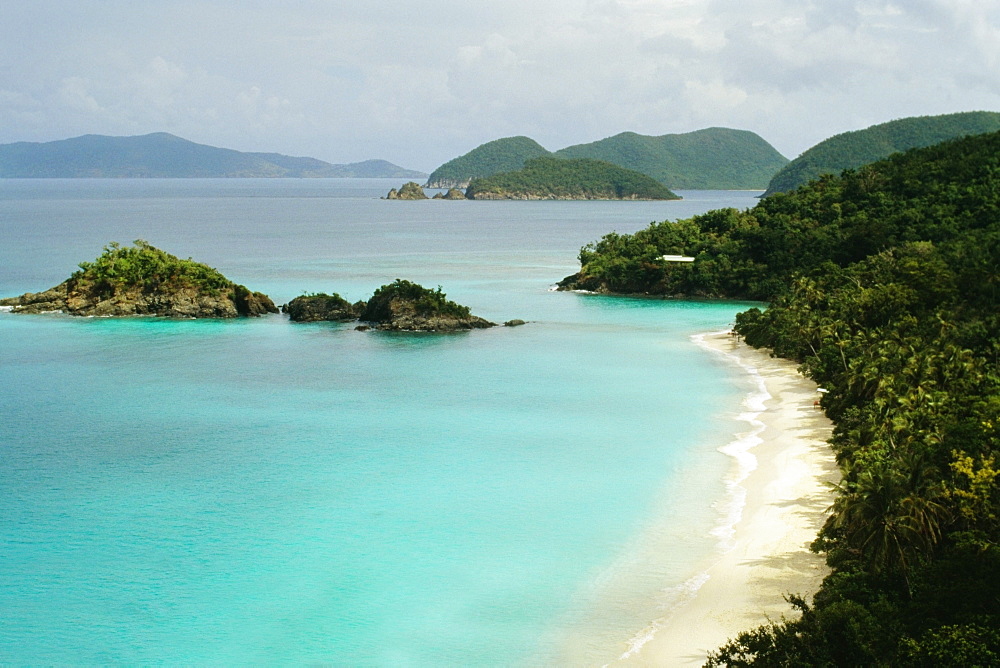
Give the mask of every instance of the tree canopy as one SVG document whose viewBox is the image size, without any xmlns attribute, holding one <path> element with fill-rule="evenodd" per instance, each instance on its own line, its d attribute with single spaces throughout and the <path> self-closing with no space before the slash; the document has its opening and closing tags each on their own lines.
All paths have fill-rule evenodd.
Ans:
<svg viewBox="0 0 1000 668">
<path fill-rule="evenodd" d="M 996 665 L 1000 650 L 1000 462 L 1000 132 L 963 138 L 911 151 L 835 176 L 826 176 L 791 193 L 771 196 L 749 211 L 721 210 L 675 223 L 656 223 L 633 235 L 611 234 L 581 250 L 581 273 L 565 282 L 568 287 L 670 295 L 680 293 L 766 300 L 770 305 L 738 314 L 735 328 L 751 344 L 800 362 L 802 371 L 826 389 L 821 405 L 836 424 L 831 444 L 842 474 L 831 513 L 813 548 L 825 553 L 832 571 L 811 603 L 791 597 L 801 617 L 745 632 L 714 654 L 709 665 L 928 665 Z M 674 265 L 660 260 L 663 254 L 692 255 L 695 262 Z"/>
<path fill-rule="evenodd" d="M 646 174 L 673 189 L 764 189 L 775 172 L 789 161 L 760 136 L 750 131 L 715 127 L 687 133 L 650 136 L 626 132 L 594 142 L 567 147 L 554 152 L 556 156 L 567 158 L 586 158 L 602 160 Z"/>
<path fill-rule="evenodd" d="M 826 174 L 834 174 L 885 158 L 894 153 L 931 145 L 963 136 L 1000 131 L 1000 112 L 963 112 L 954 114 L 899 119 L 860 130 L 843 133 L 824 140 L 784 166 L 771 179 L 764 196 L 780 192 L 788 192 Z"/>
<path fill-rule="evenodd" d="M 468 186 L 466 196 L 471 199 L 509 198 L 516 199 L 678 199 L 677 195 L 649 176 L 602 161 L 586 159 L 562 159 L 550 157 L 530 159 L 521 170 L 496 174 L 490 177 L 475 179 Z"/>
</svg>

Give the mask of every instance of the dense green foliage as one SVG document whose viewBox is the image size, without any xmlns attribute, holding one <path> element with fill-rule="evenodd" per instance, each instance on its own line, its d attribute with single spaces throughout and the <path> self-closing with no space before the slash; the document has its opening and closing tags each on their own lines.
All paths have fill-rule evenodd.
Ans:
<svg viewBox="0 0 1000 668">
<path fill-rule="evenodd" d="M 965 138 L 911 151 L 765 200 L 750 211 L 718 211 L 677 223 L 658 223 L 634 235 L 610 235 L 580 252 L 586 276 L 601 276 L 598 286 L 693 292 L 771 300 L 767 310 L 752 309 L 737 316 L 736 330 L 750 343 L 801 363 L 801 370 L 827 390 L 821 405 L 836 425 L 831 443 L 842 474 L 834 505 L 814 548 L 825 553 L 832 571 L 811 604 L 790 598 L 802 617 L 748 631 L 718 651 L 710 665 L 866 666 L 995 666 L 1000 656 L 1000 297 L 1000 133 Z M 695 263 L 669 266 L 655 259 L 664 252 L 697 255 Z"/>
<path fill-rule="evenodd" d="M 103 253 L 92 262 L 83 262 L 79 264 L 80 269 L 72 274 L 71 280 L 78 284 L 87 283 L 95 293 L 111 295 L 124 291 L 137 289 L 148 293 L 161 288 L 175 289 L 189 286 L 214 295 L 235 288 L 235 284 L 213 268 L 189 259 L 183 260 L 154 247 L 142 239 L 134 241 L 134 246 L 121 246 L 113 241 L 105 247 Z"/>
<path fill-rule="evenodd" d="M 709 128 L 689 133 L 648 136 L 627 132 L 595 142 L 567 147 L 555 152 L 556 156 L 570 158 L 588 158 L 602 160 L 649 175 L 672 189 L 764 189 L 774 174 L 789 161 L 758 135 L 752 132 L 725 128 Z"/>
<path fill-rule="evenodd" d="M 490 141 L 457 158 L 445 163 L 433 171 L 427 181 L 428 187 L 465 187 L 471 179 L 490 176 L 494 174 L 521 169 L 529 159 L 550 155 L 549 151 L 528 137 L 518 136 Z"/>
<path fill-rule="evenodd" d="M 441 317 L 464 318 L 470 317 L 470 309 L 447 299 L 440 286 L 435 289 L 430 289 L 404 279 L 396 279 L 393 283 L 381 286 L 368 301 L 359 319 L 372 322 L 385 322 L 391 320 L 401 304 L 408 310 L 421 317 Z"/>
<path fill-rule="evenodd" d="M 671 188 L 708 189 L 764 189 L 775 172 L 789 161 L 753 132 L 720 128 L 709 128 L 690 133 L 665 135 L 656 137 L 627 132 L 595 142 L 571 146 L 551 153 L 528 137 L 510 137 L 489 142 L 460 157 L 447 162 L 432 173 L 427 182 L 430 187 L 464 187 L 473 179 L 521 169 L 530 159 L 549 156 L 572 159 L 585 158 L 604 161 L 645 174 Z"/>
<path fill-rule="evenodd" d="M 88 135 L 70 139 L 42 143 L 22 142 L 0 145 L 0 178 L 146 177 L 169 178 L 204 177 L 378 177 L 421 178 L 423 173 L 401 168 L 385 161 L 374 160 L 344 165 L 337 165 L 306 157 L 295 157 L 272 153 L 248 153 L 194 143 L 166 133 L 154 133 L 135 137 L 119 137 Z"/>
<path fill-rule="evenodd" d="M 735 296 L 768 301 L 787 288 L 793 274 L 809 271 L 826 262 L 841 268 L 905 243 L 924 241 L 942 245 L 970 235 L 982 240 L 967 249 L 971 263 L 989 262 L 989 226 L 997 206 L 996 168 L 1000 134 L 992 134 L 895 155 L 884 161 L 845 173 L 840 177 L 825 177 L 798 192 L 770 196 L 748 211 L 719 210 L 676 222 L 658 222 L 631 235 L 610 234 L 580 250 L 581 273 L 567 279 L 566 286 L 619 293 L 682 294 L 705 296 Z M 658 259 L 665 254 L 681 254 L 697 257 L 692 264 L 669 264 Z"/>
<path fill-rule="evenodd" d="M 842 170 L 855 168 L 885 158 L 894 153 L 931 145 L 962 136 L 994 132 L 1000 130 L 1000 112 L 965 112 L 938 116 L 905 118 L 877 125 L 861 130 L 843 133 L 827 139 L 806 151 L 779 170 L 770 181 L 765 196 L 780 192 L 788 192 L 824 174 L 839 174 Z"/>
<path fill-rule="evenodd" d="M 541 157 L 528 161 L 522 170 L 497 174 L 490 177 L 475 179 L 468 186 L 466 196 L 471 199 L 501 198 L 556 199 L 678 199 L 677 195 L 649 176 L 602 161 L 586 159 L 562 159 L 550 157 Z"/>
</svg>

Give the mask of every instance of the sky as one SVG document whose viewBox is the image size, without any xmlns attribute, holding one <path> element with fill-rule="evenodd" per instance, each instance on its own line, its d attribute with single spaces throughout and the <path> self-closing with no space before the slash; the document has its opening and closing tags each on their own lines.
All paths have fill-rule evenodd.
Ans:
<svg viewBox="0 0 1000 668">
<path fill-rule="evenodd" d="M 1000 111 L 1000 0 L 407 0 L 0 0 L 0 143 L 59 140 L 84 134 L 127 135 L 168 132 L 196 142 L 245 151 L 275 152 L 346 163 L 378 158 L 425 172 L 487 141 L 524 134 L 551 150 L 631 131 L 649 135 L 684 133 L 714 126 L 755 131 L 789 159 L 830 136 L 898 118 L 977 110 Z"/>
</svg>

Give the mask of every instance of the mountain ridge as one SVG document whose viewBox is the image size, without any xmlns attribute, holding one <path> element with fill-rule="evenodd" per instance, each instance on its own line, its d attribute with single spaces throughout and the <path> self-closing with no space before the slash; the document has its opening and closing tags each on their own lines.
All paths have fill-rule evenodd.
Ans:
<svg viewBox="0 0 1000 668">
<path fill-rule="evenodd" d="M 347 164 L 332 164 L 315 158 L 290 156 L 276 153 L 245 152 L 196 143 L 165 132 L 131 136 L 115 136 L 92 134 L 47 142 L 19 142 L 0 145 L 0 178 L 345 178 L 358 177 L 423 178 L 425 173 L 406 169 L 383 160 L 372 160 Z"/>
<path fill-rule="evenodd" d="M 550 152 L 532 139 L 522 136 L 502 138 L 488 142 L 459 157 L 445 163 L 433 171 L 427 182 L 427 187 L 466 187 L 472 178 L 484 178 L 499 173 L 521 169 L 527 161 L 538 157 L 583 158 L 608 162 L 652 177 L 669 188 L 684 189 L 704 189 L 763 190 L 774 173 L 789 161 L 760 136 L 750 131 L 714 127 L 687 133 L 653 136 L 625 132 L 593 142 L 574 145 Z"/>
<path fill-rule="evenodd" d="M 763 197 L 782 192 L 789 192 L 825 174 L 839 175 L 844 169 L 853 169 L 886 158 L 895 153 L 929 146 L 964 136 L 982 134 L 1000 130 L 1000 112 L 972 111 L 930 116 L 916 116 L 897 119 L 832 136 L 809 148 L 774 174 Z"/>
</svg>

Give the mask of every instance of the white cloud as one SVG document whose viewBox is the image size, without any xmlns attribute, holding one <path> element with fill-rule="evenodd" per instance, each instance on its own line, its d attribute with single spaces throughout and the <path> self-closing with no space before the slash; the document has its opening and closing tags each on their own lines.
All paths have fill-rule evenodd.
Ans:
<svg viewBox="0 0 1000 668">
<path fill-rule="evenodd" d="M 470 6 L 457 0 L 350 3 L 304 0 L 286 6 L 254 0 L 204 4 L 189 0 L 85 3 L 52 1 L 22 5 L 0 25 L 0 85 L 1 141 L 55 139 L 85 132 L 118 134 L 166 130 L 194 140 L 248 150 L 273 150 L 347 162 L 378 156 L 427 170 L 492 138 L 525 133 L 552 149 L 629 130 L 651 134 L 691 131 L 716 124 L 756 131 L 790 157 L 832 134 L 903 116 L 1000 107 L 1000 6 L 971 0 L 608 0 L 514 0 Z"/>
</svg>

